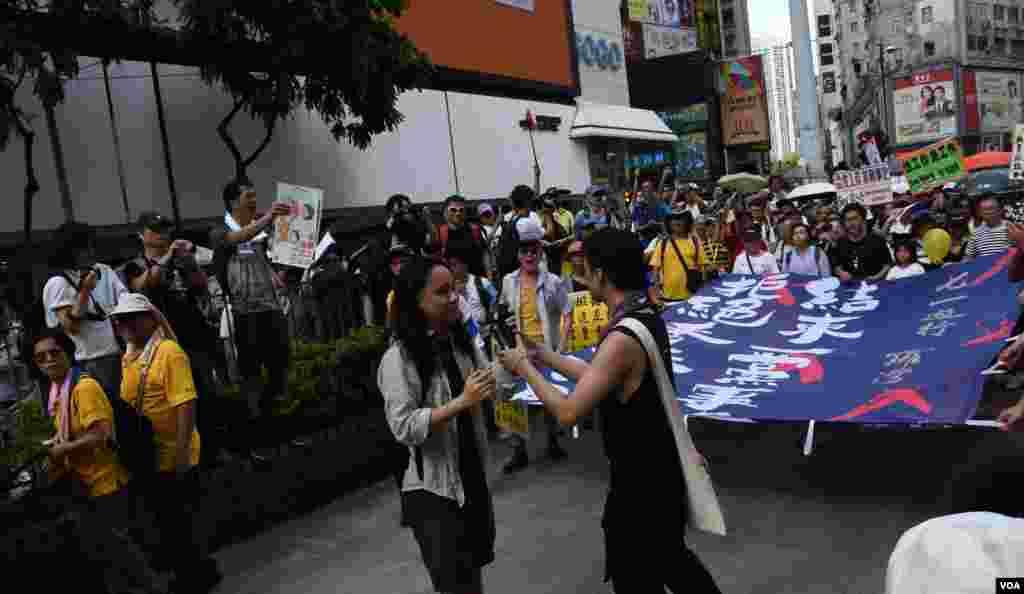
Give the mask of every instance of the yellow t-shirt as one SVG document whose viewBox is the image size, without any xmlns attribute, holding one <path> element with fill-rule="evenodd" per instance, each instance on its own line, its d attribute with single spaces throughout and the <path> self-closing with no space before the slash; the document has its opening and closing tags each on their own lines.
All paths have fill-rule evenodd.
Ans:
<svg viewBox="0 0 1024 594">
<path fill-rule="evenodd" d="M 83 484 L 91 497 L 100 497 L 117 492 L 129 482 L 129 472 L 120 464 L 114 451 L 108 442 L 90 448 L 80 449 L 68 455 L 68 465 L 75 478 Z M 83 436 L 94 423 L 106 421 L 113 427 L 114 420 L 112 408 L 100 384 L 93 378 L 81 378 L 71 393 L 71 408 L 70 439 L 77 439 Z M 55 427 L 59 428 L 61 410 L 53 418 Z"/>
<path fill-rule="evenodd" d="M 395 297 L 395 291 L 391 290 L 388 295 L 386 299 L 386 310 L 389 317 Z"/>
<path fill-rule="evenodd" d="M 197 394 L 188 357 L 178 344 L 168 339 L 158 346 L 149 370 L 142 403 L 142 413 L 152 421 L 158 453 L 159 472 L 169 472 L 175 470 L 175 450 L 177 443 L 177 416 L 175 411 L 177 407 L 197 399 Z M 129 362 L 126 354 L 121 389 L 121 398 L 134 406 L 138 396 L 142 362 L 141 355 Z M 198 465 L 200 452 L 200 438 L 197 430 L 193 429 L 190 448 L 190 465 Z"/>
<path fill-rule="evenodd" d="M 660 272 L 662 284 L 661 290 L 664 298 L 674 300 L 686 299 L 691 296 L 687 288 L 687 274 L 671 244 L 665 244 L 664 249 L 664 263 L 662 259 L 662 239 L 655 246 L 651 256 L 650 267 Z M 687 267 L 692 271 L 703 270 L 703 255 L 698 253 L 693 239 L 672 239 L 685 259 Z"/>
<path fill-rule="evenodd" d="M 524 335 L 531 340 L 538 344 L 545 344 L 545 339 L 544 330 L 542 325 L 537 306 L 537 292 L 535 288 L 529 288 L 521 284 L 520 287 L 520 307 L 521 327 Z"/>
</svg>

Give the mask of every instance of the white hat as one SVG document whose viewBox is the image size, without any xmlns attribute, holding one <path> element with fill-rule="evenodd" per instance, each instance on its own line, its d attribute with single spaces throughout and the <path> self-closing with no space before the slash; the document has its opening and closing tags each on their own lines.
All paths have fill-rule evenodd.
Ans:
<svg viewBox="0 0 1024 594">
<path fill-rule="evenodd" d="M 889 560 L 886 582 L 886 594 L 895 594 L 907 592 L 939 592 L 954 594 L 994 591 L 995 577 L 1024 576 L 1024 520 L 987 512 L 972 512 L 931 519 L 906 531 L 899 540 Z"/>
<path fill-rule="evenodd" d="M 543 238 L 545 233 L 543 227 L 532 218 L 526 217 L 519 220 L 516 225 L 516 229 L 521 243 L 540 242 Z"/>
<path fill-rule="evenodd" d="M 139 313 L 153 313 L 156 309 L 150 300 L 144 295 L 140 293 L 127 293 L 122 296 L 114 310 L 109 315 L 114 316 L 125 315 Z"/>
</svg>

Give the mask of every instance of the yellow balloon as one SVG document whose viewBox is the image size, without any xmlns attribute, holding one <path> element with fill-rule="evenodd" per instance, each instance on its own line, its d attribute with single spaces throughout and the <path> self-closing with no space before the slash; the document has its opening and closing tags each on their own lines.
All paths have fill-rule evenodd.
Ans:
<svg viewBox="0 0 1024 594">
<path fill-rule="evenodd" d="M 948 254 L 951 246 L 951 237 L 944 229 L 931 229 L 925 234 L 923 242 L 924 246 L 924 250 L 932 264 L 940 264 Z"/>
</svg>

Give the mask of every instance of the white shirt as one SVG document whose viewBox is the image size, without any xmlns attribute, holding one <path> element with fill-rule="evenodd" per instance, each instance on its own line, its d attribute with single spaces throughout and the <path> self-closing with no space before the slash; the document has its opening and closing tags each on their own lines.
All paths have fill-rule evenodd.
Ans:
<svg viewBox="0 0 1024 594">
<path fill-rule="evenodd" d="M 755 275 L 776 274 L 780 272 L 776 258 L 771 252 L 764 252 L 755 256 L 748 256 L 745 251 L 740 253 L 735 262 L 732 272 L 734 274 L 751 274 Z"/>
<path fill-rule="evenodd" d="M 460 294 L 460 305 L 464 318 L 473 320 L 479 325 L 485 323 L 487 313 L 480 298 L 480 294 L 477 289 L 477 277 L 467 273 L 466 278 L 466 284 L 464 292 Z M 489 294 L 490 298 L 489 303 L 493 304 L 498 300 L 492 284 L 489 280 L 483 278 L 479 278 L 482 291 Z"/>
<path fill-rule="evenodd" d="M 79 334 L 69 335 L 76 347 L 76 360 L 87 361 L 106 356 L 121 354 L 110 319 L 95 321 L 83 318 L 79 325 Z M 100 277 L 89 301 L 87 311 L 98 314 L 97 303 L 107 315 L 114 310 L 119 299 L 129 291 L 121 281 L 119 275 L 110 267 L 104 264 L 96 264 L 95 268 L 100 269 Z M 55 312 L 61 308 L 74 306 L 78 299 L 78 291 L 62 276 L 54 276 L 48 280 L 43 289 L 43 300 L 47 327 L 54 328 L 61 324 Z M 67 274 L 77 286 L 80 282 L 80 273 L 76 271 Z"/>
<path fill-rule="evenodd" d="M 890 281 L 920 275 L 925 273 L 925 268 L 919 263 L 915 262 L 905 268 L 898 265 L 893 265 L 887 274 L 886 279 Z"/>
</svg>

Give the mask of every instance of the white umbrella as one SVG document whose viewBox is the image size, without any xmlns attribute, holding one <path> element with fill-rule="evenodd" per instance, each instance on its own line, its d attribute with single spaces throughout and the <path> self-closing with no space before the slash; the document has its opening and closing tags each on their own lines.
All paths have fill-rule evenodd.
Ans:
<svg viewBox="0 0 1024 594">
<path fill-rule="evenodd" d="M 787 199 L 794 200 L 805 199 L 825 194 L 834 194 L 838 192 L 834 185 L 827 183 L 810 183 L 796 188 L 787 195 Z"/>
</svg>

